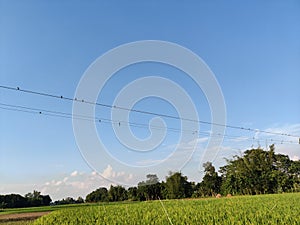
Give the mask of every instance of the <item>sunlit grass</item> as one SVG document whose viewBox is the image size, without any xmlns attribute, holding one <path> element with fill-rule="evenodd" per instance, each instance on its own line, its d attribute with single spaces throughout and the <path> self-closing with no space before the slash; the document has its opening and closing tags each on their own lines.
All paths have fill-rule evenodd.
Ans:
<svg viewBox="0 0 300 225">
<path fill-rule="evenodd" d="M 174 224 L 268 224 L 299 224 L 300 202 L 300 193 L 294 194 L 284 194 L 234 197 L 230 198 L 212 199 L 172 200 L 166 200 L 161 203 L 158 201 L 145 202 L 134 204 L 106 204 L 75 208 L 68 208 L 56 211 L 49 214 L 38 219 L 34 222 L 35 225 L 44 224 L 138 224 L 170 224 L 170 220 Z"/>
</svg>

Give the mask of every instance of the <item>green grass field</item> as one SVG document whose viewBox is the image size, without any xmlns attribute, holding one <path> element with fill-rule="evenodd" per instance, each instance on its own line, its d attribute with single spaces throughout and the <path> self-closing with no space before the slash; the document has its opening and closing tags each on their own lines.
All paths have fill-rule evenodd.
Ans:
<svg viewBox="0 0 300 225">
<path fill-rule="evenodd" d="M 286 224 L 293 225 L 300 224 L 300 192 L 293 194 L 284 194 L 234 197 L 230 198 L 212 199 L 171 200 L 144 202 L 139 202 L 132 204 L 104 204 L 79 207 L 70 207 L 55 211 L 34 221 L 33 225 L 50 224 L 143 224 L 235 224 Z"/>
<path fill-rule="evenodd" d="M 60 210 L 68 208 L 74 208 L 78 207 L 82 208 L 85 206 L 91 207 L 91 204 L 74 204 L 72 205 L 61 205 L 55 206 L 35 207 L 21 208 L 5 209 L 1 209 L 0 212 L 0 225 L 27 225 L 31 224 L 34 220 L 30 218 L 29 219 L 25 218 L 20 218 L 8 219 L 4 217 L 6 216 L 19 214 L 17 215 L 22 215 L 26 213 L 46 212 Z"/>
<path fill-rule="evenodd" d="M 91 204 L 72 204 L 68 205 L 64 205 L 50 206 L 36 207 L 18 208 L 6 209 L 0 210 L 0 215 L 10 214 L 21 213 L 38 212 L 54 211 L 59 210 L 66 208 L 73 208 L 87 206 L 91 206 Z"/>
</svg>

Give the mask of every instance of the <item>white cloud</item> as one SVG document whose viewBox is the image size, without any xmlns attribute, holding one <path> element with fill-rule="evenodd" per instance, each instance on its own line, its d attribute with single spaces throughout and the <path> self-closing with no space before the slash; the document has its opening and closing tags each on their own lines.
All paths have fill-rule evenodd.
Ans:
<svg viewBox="0 0 300 225">
<path fill-rule="evenodd" d="M 67 176 L 64 176 L 59 179 L 48 181 L 41 185 L 37 185 L 39 190 L 44 194 L 49 194 L 53 200 L 56 200 L 68 197 L 72 197 L 76 199 L 76 198 L 80 196 L 85 198 L 87 194 L 96 189 L 100 187 L 105 187 L 109 188 L 110 185 L 117 185 L 117 183 L 112 180 L 123 182 L 127 182 L 135 178 L 133 174 L 127 174 L 123 171 L 114 171 L 112 166 L 108 165 L 106 169 L 102 173 L 98 173 L 95 171 L 88 173 L 74 171 Z"/>
<path fill-rule="evenodd" d="M 241 136 L 240 137 L 234 138 L 230 141 L 235 142 L 244 142 L 248 140 L 253 139 L 253 137 Z"/>
<path fill-rule="evenodd" d="M 108 165 L 100 175 L 106 179 L 111 180 L 114 182 L 123 183 L 127 183 L 132 180 L 133 176 L 133 174 L 128 174 L 124 172 L 126 171 L 114 171 L 111 165 Z"/>
<path fill-rule="evenodd" d="M 78 175 L 78 171 L 75 170 L 75 171 L 71 173 L 71 176 L 74 177 Z"/>
<path fill-rule="evenodd" d="M 74 171 L 68 176 L 62 177 L 61 179 L 48 181 L 44 184 L 39 186 L 39 190 L 44 194 L 49 194 L 53 200 L 63 199 L 61 198 L 71 197 L 76 198 L 80 196 L 85 197 L 87 194 L 101 186 L 107 187 L 110 185 L 108 181 L 104 179 L 96 173 L 86 174 L 88 173 L 79 173 L 78 171 Z"/>
<path fill-rule="evenodd" d="M 300 135 L 300 124 L 287 124 L 283 125 L 277 125 L 270 128 L 266 129 L 266 131 L 271 132 L 273 132 L 281 134 L 290 134 L 294 136 L 281 135 L 263 134 L 265 135 L 260 137 L 268 138 L 270 144 L 274 143 L 275 145 L 275 152 L 288 155 L 291 158 L 300 158 L 300 144 L 298 143 Z"/>
<path fill-rule="evenodd" d="M 57 186 L 61 185 L 63 182 L 64 181 L 57 181 L 57 183 L 56 181 L 54 185 Z"/>
<path fill-rule="evenodd" d="M 234 139 L 229 138 L 228 140 L 225 136 L 225 139 L 222 146 L 228 146 L 231 150 L 232 155 L 240 155 L 244 150 L 260 146 L 265 149 L 271 144 L 275 144 L 275 152 L 287 155 L 291 158 L 294 157 L 300 157 L 300 145 L 298 144 L 298 140 L 297 136 L 300 136 L 300 124 L 287 124 L 281 125 L 277 124 L 263 130 L 271 133 L 260 132 L 260 131 L 255 132 L 243 133 L 243 136 L 240 136 L 240 138 Z M 296 137 L 284 135 L 279 134 L 290 134 L 296 136 Z M 271 134 L 273 133 L 279 133 L 277 134 Z"/>
<path fill-rule="evenodd" d="M 108 165 L 106 169 L 105 168 L 101 175 L 106 178 L 113 178 L 117 175 L 116 174 L 113 170 L 111 166 L 112 165 Z"/>
<path fill-rule="evenodd" d="M 198 144 L 206 143 L 209 139 L 209 137 L 205 137 L 199 138 L 201 137 L 197 138 L 196 138 L 188 143 L 189 145 L 194 146 L 195 144 L 199 145 Z"/>
<path fill-rule="evenodd" d="M 266 129 L 266 131 L 278 133 L 283 134 L 293 134 L 297 136 L 298 135 L 300 135 L 300 124 L 286 124 L 282 125 L 277 125 L 270 128 Z M 269 135 L 273 135 L 271 134 L 266 134 Z"/>
</svg>

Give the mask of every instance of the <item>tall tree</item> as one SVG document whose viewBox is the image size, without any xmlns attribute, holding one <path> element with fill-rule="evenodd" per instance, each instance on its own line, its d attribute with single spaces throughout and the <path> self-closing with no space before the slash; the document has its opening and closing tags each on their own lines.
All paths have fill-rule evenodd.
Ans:
<svg viewBox="0 0 300 225">
<path fill-rule="evenodd" d="M 221 177 L 218 176 L 218 174 L 215 169 L 211 162 L 207 162 L 203 164 L 205 174 L 202 181 L 199 186 L 199 191 L 205 196 L 214 196 L 218 193 L 220 192 L 221 183 L 222 181 Z"/>
<path fill-rule="evenodd" d="M 226 165 L 220 168 L 223 180 L 222 186 L 222 190 L 224 193 L 241 194 L 255 194 L 274 193 L 291 190 L 295 184 L 296 180 L 294 175 L 292 175 L 291 170 L 293 163 L 288 156 L 280 154 L 275 154 L 275 148 L 272 144 L 267 152 L 259 148 L 245 151 L 243 156 L 235 156 L 232 160 L 228 160 Z"/>
<path fill-rule="evenodd" d="M 109 201 L 114 201 L 112 202 L 119 201 L 123 201 L 128 199 L 127 191 L 124 187 L 120 186 L 121 185 L 115 186 L 111 185 L 109 191 L 108 190 L 108 195 Z"/>
<path fill-rule="evenodd" d="M 109 199 L 108 195 L 108 191 L 105 187 L 101 187 L 96 190 L 92 192 L 86 196 L 86 202 L 107 202 Z"/>
<path fill-rule="evenodd" d="M 138 197 L 138 188 L 136 187 L 129 187 L 127 193 L 128 191 L 128 199 L 132 201 L 136 201 L 139 200 Z"/>
<path fill-rule="evenodd" d="M 182 175 L 181 172 L 176 172 L 174 173 L 170 172 L 168 178 L 167 176 L 165 186 L 167 191 L 167 195 L 166 197 L 171 199 L 180 198 L 191 197 L 192 193 L 192 187 L 191 183 L 187 181 L 187 177 Z"/>
<path fill-rule="evenodd" d="M 292 161 L 292 162 L 289 168 L 289 173 L 293 180 L 293 184 L 292 191 L 298 191 L 299 193 L 300 189 L 300 160 L 296 161 Z"/>
<path fill-rule="evenodd" d="M 46 206 L 50 204 L 52 200 L 51 199 L 49 195 L 41 195 L 41 192 L 35 190 L 31 193 L 27 193 L 25 196 L 26 200 L 27 198 L 28 206 Z"/>
<path fill-rule="evenodd" d="M 160 198 L 161 198 L 161 185 L 159 182 L 159 180 L 156 174 L 149 174 L 146 176 L 148 180 L 140 182 L 138 185 L 138 196 L 140 200 L 156 200 Z"/>
</svg>

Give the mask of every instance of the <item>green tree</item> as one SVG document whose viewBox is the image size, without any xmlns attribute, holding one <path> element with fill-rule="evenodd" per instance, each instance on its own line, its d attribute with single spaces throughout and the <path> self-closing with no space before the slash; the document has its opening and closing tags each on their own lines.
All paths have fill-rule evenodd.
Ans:
<svg viewBox="0 0 300 225">
<path fill-rule="evenodd" d="M 138 187 L 138 199 L 141 200 L 156 200 L 162 198 L 161 195 L 161 185 L 159 182 L 159 180 L 156 174 L 149 174 L 145 177 L 147 177 L 147 180 L 145 181 L 139 182 Z"/>
<path fill-rule="evenodd" d="M 296 161 L 291 161 L 291 164 L 289 168 L 289 173 L 292 178 L 293 182 L 292 192 L 293 191 L 298 191 L 299 193 L 300 189 L 300 160 Z"/>
<path fill-rule="evenodd" d="M 273 193 L 289 191 L 296 185 L 297 187 L 297 177 L 290 171 L 298 171 L 296 170 L 291 170 L 293 163 L 288 156 L 280 154 L 275 154 L 275 148 L 272 144 L 267 152 L 259 148 L 245 151 L 243 156 L 235 156 L 232 160 L 228 160 L 226 165 L 220 168 L 223 180 L 221 189 L 224 193 L 241 194 L 258 194 Z"/>
<path fill-rule="evenodd" d="M 109 201 L 115 202 L 116 201 L 123 201 L 128 199 L 127 191 L 124 187 L 120 186 L 121 185 L 115 186 L 111 185 L 109 191 L 108 190 L 108 195 Z"/>
<path fill-rule="evenodd" d="M 138 188 L 136 187 L 129 187 L 127 193 L 128 191 L 128 200 L 135 201 L 139 200 L 138 197 Z"/>
<path fill-rule="evenodd" d="M 182 175 L 181 172 L 176 172 L 174 173 L 170 172 L 168 177 L 166 179 L 165 188 L 166 186 L 167 196 L 165 197 L 172 199 L 177 199 L 181 198 L 190 197 L 192 194 L 192 187 L 191 183 L 187 181 L 187 177 Z"/>
<path fill-rule="evenodd" d="M 217 175 L 219 174 L 215 171 L 215 167 L 214 167 L 211 162 L 207 162 L 203 164 L 205 174 L 202 181 L 199 186 L 199 189 L 198 189 L 202 196 L 214 196 L 218 193 L 220 192 L 221 182 L 222 182 L 222 178 Z"/>
<path fill-rule="evenodd" d="M 51 199 L 49 195 L 41 195 L 41 192 L 35 190 L 31 193 L 27 193 L 25 196 L 26 200 L 27 198 L 28 206 L 46 206 L 50 204 L 52 200 Z"/>
<path fill-rule="evenodd" d="M 159 183 L 159 180 L 156 174 L 148 174 L 147 176 L 146 174 L 147 181 L 146 179 L 146 184 L 150 185 L 153 184 Z"/>
<path fill-rule="evenodd" d="M 19 208 L 26 207 L 28 206 L 28 202 L 26 198 L 18 194 L 11 194 L 7 195 L 4 195 L 0 196 L 0 201 L 2 202 L 2 206 L 5 206 L 7 208 Z"/>
<path fill-rule="evenodd" d="M 76 201 L 76 203 L 81 204 L 79 203 L 84 203 L 84 199 L 80 196 L 79 196 Z"/>
<path fill-rule="evenodd" d="M 41 202 L 41 206 L 46 206 L 50 205 L 50 204 L 52 201 L 51 197 L 48 195 L 41 195 L 42 201 Z"/>
<path fill-rule="evenodd" d="M 84 201 L 89 202 L 107 202 L 109 199 L 108 195 L 108 191 L 105 187 L 101 187 L 96 190 L 92 192 L 86 196 L 86 200 Z"/>
</svg>

